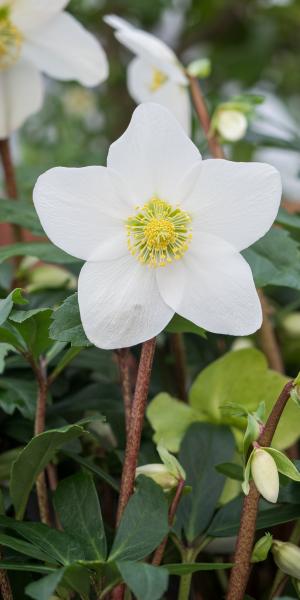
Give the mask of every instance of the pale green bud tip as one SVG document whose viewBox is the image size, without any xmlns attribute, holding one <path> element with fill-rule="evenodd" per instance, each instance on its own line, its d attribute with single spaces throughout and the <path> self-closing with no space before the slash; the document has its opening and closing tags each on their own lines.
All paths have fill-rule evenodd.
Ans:
<svg viewBox="0 0 300 600">
<path fill-rule="evenodd" d="M 279 477 L 276 464 L 272 456 L 267 452 L 261 448 L 256 448 L 253 452 L 253 456 L 251 462 L 251 471 L 254 482 L 259 493 L 268 501 L 272 503 L 276 503 L 278 498 L 279 490 Z"/>
<path fill-rule="evenodd" d="M 248 123 L 246 117 L 243 113 L 238 110 L 224 108 L 219 110 L 214 120 L 214 125 L 218 132 L 225 140 L 233 142 L 237 141 L 243 138 L 246 132 Z"/>
<path fill-rule="evenodd" d="M 272 545 L 272 535 L 269 533 L 267 533 L 257 541 L 255 545 L 252 553 L 251 562 L 253 563 L 263 561 L 267 558 L 270 549 Z"/>
<path fill-rule="evenodd" d="M 276 565 L 286 574 L 296 578 L 300 580 L 300 548 L 293 544 L 289 542 L 282 542 L 278 540 L 274 540 L 272 547 L 272 551 Z"/>
<path fill-rule="evenodd" d="M 211 72 L 211 61 L 207 58 L 202 58 L 193 61 L 189 64 L 187 68 L 187 72 L 190 76 L 194 77 L 205 78 L 209 76 Z"/>
<path fill-rule="evenodd" d="M 164 464 L 147 464 L 137 468 L 135 476 L 137 478 L 140 474 L 151 478 L 166 492 L 167 492 L 178 486 L 178 480 L 167 468 Z"/>
</svg>

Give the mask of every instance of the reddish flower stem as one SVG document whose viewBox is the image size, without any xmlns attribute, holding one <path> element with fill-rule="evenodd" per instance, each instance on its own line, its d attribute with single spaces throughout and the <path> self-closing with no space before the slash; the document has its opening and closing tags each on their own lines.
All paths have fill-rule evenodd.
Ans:
<svg viewBox="0 0 300 600">
<path fill-rule="evenodd" d="M 175 495 L 170 506 L 168 518 L 170 528 L 173 524 L 175 516 L 183 491 L 185 484 L 185 480 L 180 479 L 176 491 Z M 163 557 L 166 545 L 168 540 L 168 536 L 166 536 L 156 550 L 153 556 L 152 560 L 152 564 L 156 566 L 160 565 Z"/>
<path fill-rule="evenodd" d="M 231 572 L 227 597 L 227 600 L 243 600 L 250 573 L 251 565 L 251 557 L 255 533 L 256 519 L 258 510 L 259 494 L 253 481 L 251 481 L 249 494 L 244 499 L 239 531 L 235 552 L 234 561 L 234 565 Z M 264 429 L 258 440 L 259 446 L 270 446 L 273 436 L 275 432 L 281 416 L 289 398 L 291 390 L 293 386 L 293 381 L 289 381 L 284 387 L 275 404 L 269 416 Z"/>
<path fill-rule="evenodd" d="M 6 191 L 8 198 L 13 200 L 17 200 L 18 195 L 17 186 L 14 167 L 12 160 L 9 141 L 8 139 L 3 139 L 5 140 L 0 140 L 0 156 L 2 164 L 4 176 L 5 186 Z M 18 242 L 22 239 L 21 228 L 17 225 L 11 225 L 14 241 Z M 18 261 L 16 261 L 17 267 L 18 265 Z"/>
<path fill-rule="evenodd" d="M 191 76 L 187 75 L 190 83 L 190 87 L 193 103 L 199 120 L 206 137 L 212 155 L 216 158 L 225 158 L 223 150 L 216 137 L 211 130 L 211 120 L 207 108 L 205 100 L 203 96 L 199 81 L 196 77 Z"/>
</svg>

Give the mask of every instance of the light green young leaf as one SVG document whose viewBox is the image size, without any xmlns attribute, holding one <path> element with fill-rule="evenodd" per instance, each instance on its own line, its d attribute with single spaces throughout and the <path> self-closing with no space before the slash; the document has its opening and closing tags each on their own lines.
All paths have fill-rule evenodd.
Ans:
<svg viewBox="0 0 300 600">
<path fill-rule="evenodd" d="M 275 448 L 267 447 L 262 448 L 269 453 L 273 458 L 276 464 L 278 471 L 287 477 L 295 481 L 300 481 L 300 473 L 296 467 L 290 459 L 284 454 Z"/>
<path fill-rule="evenodd" d="M 262 561 L 266 560 L 267 557 L 272 545 L 273 537 L 270 533 L 267 533 L 257 541 L 254 547 L 252 552 L 251 563 L 261 562 Z"/>
<path fill-rule="evenodd" d="M 253 451 L 252 451 L 247 462 L 244 472 L 244 479 L 242 485 L 242 489 L 245 495 L 248 495 L 250 489 L 249 482 L 251 470 L 251 462 L 253 455 Z"/>
<path fill-rule="evenodd" d="M 246 431 L 244 437 L 243 449 L 244 451 L 244 459 L 246 462 L 249 448 L 253 441 L 255 441 L 258 439 L 260 432 L 260 426 L 258 422 L 255 417 L 251 414 L 248 414 L 247 419 L 247 426 Z"/>
<path fill-rule="evenodd" d="M 147 410 L 147 416 L 155 432 L 154 436 L 154 440 L 157 444 L 162 445 L 172 452 L 176 452 L 179 450 L 180 442 L 190 424 L 197 420 L 197 413 L 192 410 L 190 406 L 173 398 L 168 393 L 159 393 L 150 403 Z"/>
<path fill-rule="evenodd" d="M 174 477 L 179 478 L 185 480 L 186 478 L 186 474 L 184 470 L 175 456 L 169 453 L 167 449 L 162 446 L 158 445 L 157 447 L 157 451 L 162 461 L 168 470 Z"/>
</svg>

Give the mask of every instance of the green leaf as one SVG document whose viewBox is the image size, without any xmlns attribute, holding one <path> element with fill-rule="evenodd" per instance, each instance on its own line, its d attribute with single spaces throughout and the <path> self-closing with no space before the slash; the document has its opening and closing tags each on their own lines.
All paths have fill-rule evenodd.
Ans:
<svg viewBox="0 0 300 600">
<path fill-rule="evenodd" d="M 169 453 L 167 449 L 162 446 L 157 446 L 157 451 L 163 463 L 171 474 L 178 479 L 179 478 L 184 480 L 186 479 L 186 475 L 184 470 L 175 456 Z"/>
<path fill-rule="evenodd" d="M 281 452 L 273 448 L 264 447 L 264 450 L 268 452 L 273 458 L 275 460 L 278 471 L 287 477 L 295 481 L 300 481 L 300 473 L 296 467 L 290 459 L 285 455 Z"/>
<path fill-rule="evenodd" d="M 300 231 L 300 216 L 297 214 L 292 214 L 288 212 L 281 207 L 280 208 L 278 214 L 276 218 L 276 222 L 281 225 L 285 227 L 294 231 Z"/>
<path fill-rule="evenodd" d="M 2 374 L 5 368 L 5 359 L 9 351 L 14 351 L 14 347 L 12 345 L 5 343 L 0 343 L 0 374 Z"/>
<path fill-rule="evenodd" d="M 25 311 L 12 311 L 12 312 L 9 318 L 10 322 L 13 322 L 15 328 L 22 337 L 29 351 L 30 351 L 36 359 L 42 354 L 46 352 L 53 343 L 48 334 L 51 322 L 52 309 L 46 308 L 41 308 Z"/>
<path fill-rule="evenodd" d="M 35 600 L 50 600 L 54 593 L 57 587 L 62 580 L 65 573 L 66 568 L 62 568 L 57 570 L 53 573 L 46 576 L 39 580 L 29 584 L 25 589 L 27 595 Z"/>
<path fill-rule="evenodd" d="M 175 314 L 167 326 L 166 326 L 165 330 L 170 333 L 193 333 L 198 335 L 204 338 L 206 338 L 205 330 L 199 327 L 187 319 L 177 314 Z"/>
<path fill-rule="evenodd" d="M 128 586 L 138 600 L 160 600 L 166 591 L 168 586 L 168 572 L 165 568 L 153 566 L 145 563 L 125 562 L 121 562 L 117 561 L 117 566 L 124 581 Z"/>
<path fill-rule="evenodd" d="M 73 459 L 73 460 L 93 473 L 112 487 L 115 491 L 120 492 L 120 487 L 116 480 L 111 477 L 108 473 L 88 460 L 75 453 L 68 450 L 63 450 L 63 454 Z"/>
<path fill-rule="evenodd" d="M 185 432 L 192 423 L 197 420 L 197 413 L 188 405 L 173 398 L 168 393 L 159 393 L 150 403 L 147 410 L 147 417 L 155 431 L 154 440 L 157 444 L 164 446 L 171 452 L 178 452 L 180 444 Z"/>
<path fill-rule="evenodd" d="M 193 542 L 207 527 L 212 517 L 221 494 L 225 483 L 225 477 L 216 471 L 215 467 L 223 459 L 230 460 L 233 456 L 235 445 L 233 436 L 228 427 L 215 425 L 207 423 L 194 423 L 188 430 L 181 445 L 179 456 L 179 460 L 185 470 L 187 476 L 186 483 L 192 487 L 191 493 L 181 499 L 177 512 L 175 527 L 176 532 L 180 535 L 182 528 L 188 541 Z"/>
<path fill-rule="evenodd" d="M 16 532 L 28 541 L 38 550 L 48 557 L 48 562 L 53 562 L 65 565 L 70 565 L 75 561 L 84 558 L 84 552 L 77 539 L 70 535 L 64 532 L 56 530 L 41 523 L 17 521 L 9 517 L 0 516 L 0 527 L 4 527 Z"/>
<path fill-rule="evenodd" d="M 177 564 L 163 564 L 164 568 L 168 571 L 170 575 L 174 575 L 183 576 L 192 573 L 200 571 L 208 571 L 228 569 L 234 565 L 231 563 L 179 563 Z"/>
<path fill-rule="evenodd" d="M 10 314 L 14 304 L 25 304 L 28 302 L 22 297 L 22 288 L 16 288 L 8 295 L 6 299 L 0 300 L 0 325 L 2 325 L 7 319 Z M 0 250 L 1 252 L 1 247 Z"/>
<path fill-rule="evenodd" d="M 81 261 L 69 255 L 50 243 L 46 242 L 21 242 L 0 247 L 0 263 L 1 263 L 10 258 L 21 256 L 32 256 L 49 263 L 60 263 L 64 264 L 71 263 L 80 263 Z"/>
<path fill-rule="evenodd" d="M 245 427 L 245 419 L 237 418 L 224 414 L 222 407 L 229 403 L 238 405 L 242 402 L 244 409 L 250 412 L 255 412 L 260 402 L 264 401 L 266 408 L 266 417 L 270 414 L 272 408 L 282 389 L 288 380 L 285 376 L 269 369 L 264 354 L 255 348 L 248 348 L 228 353 L 212 363 L 201 372 L 193 383 L 190 392 L 190 403 L 199 420 L 221 423 L 226 423 L 243 431 Z M 295 404 L 289 401 L 281 418 L 273 440 L 274 446 L 280 450 L 290 446 L 299 438 L 299 410 Z"/>
<path fill-rule="evenodd" d="M 255 282 L 257 287 L 263 287 L 267 285 L 283 286 L 295 289 L 300 291 L 300 251 L 299 244 L 290 235 L 287 231 L 277 228 L 272 228 L 266 235 L 243 253 L 252 270 Z"/>
<path fill-rule="evenodd" d="M 53 320 L 49 334 L 52 339 L 65 342 L 70 342 L 72 346 L 91 346 L 91 345 L 84 332 L 81 322 L 78 304 L 77 292 L 70 296 L 69 296 L 57 310 L 53 314 Z"/>
<path fill-rule="evenodd" d="M 0 222 L 12 223 L 13 224 L 18 225 L 27 229 L 36 235 L 43 235 L 43 230 L 41 226 L 36 212 L 32 204 L 23 201 L 13 202 L 10 200 L 5 200 L 1 199 L 0 204 Z"/>
<path fill-rule="evenodd" d="M 16 563 L 5 561 L 0 561 L 0 568 L 7 570 L 17 571 L 21 571 L 33 573 L 42 573 L 46 574 L 51 573 L 56 571 L 56 569 L 37 564 L 38 563 L 30 563 L 16 562 Z"/>
<path fill-rule="evenodd" d="M 270 533 L 266 533 L 263 537 L 258 540 L 255 545 L 252 552 L 251 562 L 253 563 L 260 562 L 266 560 L 267 557 L 272 545 L 273 539 L 272 535 Z"/>
<path fill-rule="evenodd" d="M 0 407 L 8 414 L 13 414 L 17 408 L 25 418 L 32 420 L 34 419 L 37 393 L 37 385 L 35 381 L 31 381 L 19 378 L 12 378 L 2 377 L 0 380 Z"/>
<path fill-rule="evenodd" d="M 239 496 L 218 510 L 207 530 L 206 535 L 214 537 L 222 537 L 233 536 L 237 534 L 239 530 L 243 498 Z M 260 501 L 259 510 L 256 526 L 257 530 L 263 529 L 264 531 L 276 525 L 294 520 L 300 518 L 300 504 L 281 504 L 271 505 L 264 501 Z"/>
<path fill-rule="evenodd" d="M 38 475 L 46 466 L 50 462 L 54 455 L 62 446 L 81 435 L 84 431 L 83 427 L 76 425 L 69 425 L 59 429 L 49 430 L 41 434 L 34 437 L 20 453 L 12 468 L 10 486 L 10 492 L 15 509 L 17 518 L 22 519 L 25 510 L 29 495 Z"/>
<path fill-rule="evenodd" d="M 42 561 L 49 561 L 49 556 L 45 554 L 39 550 L 35 548 L 35 546 L 25 541 L 9 535 L 5 534 L 0 531 L 0 544 L 3 546 L 8 547 L 20 553 L 35 559 Z"/>
<path fill-rule="evenodd" d="M 169 529 L 168 522 L 168 504 L 161 488 L 148 477 L 140 476 L 138 479 L 137 489 L 129 501 L 123 514 L 119 527 L 118 527 L 109 558 L 109 561 L 117 561 L 138 560 L 142 559 L 153 551 L 167 534 Z"/>
<path fill-rule="evenodd" d="M 54 503 L 64 530 L 78 539 L 85 551 L 85 560 L 96 560 L 105 561 L 107 551 L 105 534 L 101 511 L 97 493 L 92 477 L 86 472 L 81 472 L 61 481 L 54 495 Z"/>
<path fill-rule="evenodd" d="M 226 462 L 228 463 L 221 463 L 215 466 L 215 469 L 220 473 L 231 479 L 239 481 L 243 481 L 243 470 L 242 466 L 234 463 Z"/>
<path fill-rule="evenodd" d="M 252 442 L 257 440 L 260 434 L 260 426 L 258 422 L 254 416 L 251 413 L 247 415 L 247 426 L 246 431 L 244 437 L 243 448 L 244 460 L 246 461 L 250 445 L 251 446 Z"/>
</svg>

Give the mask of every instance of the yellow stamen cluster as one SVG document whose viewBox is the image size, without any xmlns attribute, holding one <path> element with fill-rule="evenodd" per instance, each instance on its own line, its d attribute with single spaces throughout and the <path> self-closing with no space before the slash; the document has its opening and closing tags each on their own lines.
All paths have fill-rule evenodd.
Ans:
<svg viewBox="0 0 300 600">
<path fill-rule="evenodd" d="M 150 84 L 149 87 L 150 92 L 154 92 L 158 90 L 167 80 L 167 76 L 162 72 L 157 69 L 154 68 L 152 72 L 152 79 Z"/>
<path fill-rule="evenodd" d="M 181 258 L 187 250 L 192 237 L 191 228 L 191 218 L 187 212 L 164 201 L 156 197 L 152 197 L 144 206 L 136 208 L 136 214 L 128 219 L 126 223 L 128 246 L 129 251 L 143 264 L 149 265 L 153 267 L 163 266 Z"/>
<path fill-rule="evenodd" d="M 22 33 L 19 30 L 11 21 L 9 14 L 9 7 L 2 7 L 0 10 L 0 71 L 8 68 L 15 64 L 19 58 L 23 39 Z"/>
</svg>

